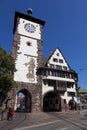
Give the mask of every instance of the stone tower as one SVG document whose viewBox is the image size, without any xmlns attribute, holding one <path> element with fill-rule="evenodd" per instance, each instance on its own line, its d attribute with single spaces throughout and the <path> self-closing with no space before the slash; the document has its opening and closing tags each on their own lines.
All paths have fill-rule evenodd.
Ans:
<svg viewBox="0 0 87 130">
<path fill-rule="evenodd" d="M 38 112 L 42 110 L 41 105 L 42 95 L 42 87 L 41 78 L 37 73 L 38 68 L 41 66 L 42 60 L 42 33 L 45 22 L 39 19 L 33 17 L 32 14 L 32 9 L 28 10 L 28 14 L 27 15 L 17 12 L 15 12 L 14 27 L 13 32 L 14 36 L 12 48 L 12 56 L 14 57 L 15 61 L 15 65 L 17 70 L 14 74 L 14 80 L 17 81 L 18 85 L 17 91 L 16 89 L 15 92 L 15 108 L 17 108 L 17 93 L 20 92 L 24 93 L 26 97 L 26 111 L 31 112 Z"/>
</svg>

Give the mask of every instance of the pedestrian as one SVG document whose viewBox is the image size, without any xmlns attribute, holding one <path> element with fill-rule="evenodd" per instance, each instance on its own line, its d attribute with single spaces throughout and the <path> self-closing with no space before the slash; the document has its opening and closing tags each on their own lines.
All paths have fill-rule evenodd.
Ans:
<svg viewBox="0 0 87 130">
<path fill-rule="evenodd" d="M 14 109 L 15 108 L 9 108 L 8 116 L 8 120 L 12 120 L 15 112 Z"/>
</svg>

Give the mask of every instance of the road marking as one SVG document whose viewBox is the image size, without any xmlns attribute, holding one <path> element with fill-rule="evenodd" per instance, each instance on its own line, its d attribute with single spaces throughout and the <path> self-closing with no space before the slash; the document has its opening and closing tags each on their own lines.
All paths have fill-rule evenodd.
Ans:
<svg viewBox="0 0 87 130">
<path fill-rule="evenodd" d="M 14 130 L 23 130 L 33 128 L 43 126 L 49 125 L 55 123 L 62 121 L 63 120 L 56 120 L 56 121 L 45 123 L 43 123 L 35 125 L 24 127 L 11 129 Z M 63 129 L 62 129 L 60 130 L 65 130 Z"/>
<path fill-rule="evenodd" d="M 77 122 L 71 119 L 72 120 L 68 119 L 65 119 L 65 121 L 67 121 L 71 123 L 84 129 L 85 129 L 84 124 L 82 124 L 79 122 Z"/>
<path fill-rule="evenodd" d="M 58 129 L 61 130 L 65 130 L 69 128 L 61 128 L 63 129 Z"/>
</svg>

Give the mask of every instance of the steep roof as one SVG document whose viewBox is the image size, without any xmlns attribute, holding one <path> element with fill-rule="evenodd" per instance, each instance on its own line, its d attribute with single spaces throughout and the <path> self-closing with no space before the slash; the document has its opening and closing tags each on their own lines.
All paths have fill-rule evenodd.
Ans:
<svg viewBox="0 0 87 130">
<path fill-rule="evenodd" d="M 69 72 L 71 72 L 77 74 L 74 70 L 71 69 L 68 63 L 62 53 L 60 49 L 58 48 L 56 48 L 50 55 L 47 59 L 47 57 L 43 57 L 42 60 L 42 66 L 39 68 L 48 69 L 57 70 L 54 68 L 49 68 L 47 65 L 52 57 L 53 57 L 54 54 L 55 56 L 55 52 L 59 52 L 60 54 L 58 55 L 61 55 L 62 59 L 64 59 L 66 66 L 70 69 L 66 71 Z M 59 57 L 60 56 L 56 57 L 59 58 Z M 61 71 L 60 69 L 59 71 Z M 62 71 L 64 71 L 63 69 Z"/>
<path fill-rule="evenodd" d="M 64 56 L 59 48 L 56 48 L 51 54 L 48 59 L 49 62 L 49 60 L 54 54 L 56 50 L 59 50 L 60 53 L 64 59 L 68 66 L 70 69 L 70 67 Z"/>
<path fill-rule="evenodd" d="M 44 67 L 46 65 L 48 58 L 43 56 L 42 59 L 42 66 Z"/>
</svg>

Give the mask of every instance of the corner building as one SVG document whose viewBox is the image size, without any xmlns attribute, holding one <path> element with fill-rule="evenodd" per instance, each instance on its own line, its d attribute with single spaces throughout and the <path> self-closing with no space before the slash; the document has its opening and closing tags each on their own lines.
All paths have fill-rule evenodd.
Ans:
<svg viewBox="0 0 87 130">
<path fill-rule="evenodd" d="M 22 92 L 25 96 L 25 99 L 22 104 L 24 104 L 24 108 L 23 111 L 31 112 L 50 111 L 64 111 L 68 109 L 74 109 L 77 102 L 77 93 L 78 85 L 77 87 L 78 76 L 76 72 L 71 69 L 63 55 L 59 48 L 57 48 L 52 52 L 48 58 L 42 56 L 42 41 L 43 43 L 42 36 L 43 28 L 45 23 L 44 21 L 33 17 L 30 13 L 27 15 L 17 12 L 15 12 L 14 24 L 14 28 L 13 30 L 14 36 L 12 48 L 12 56 L 14 57 L 15 61 L 15 65 L 17 70 L 14 74 L 14 79 L 17 83 L 18 84 L 18 88 L 12 91 L 13 92 L 9 95 L 12 97 L 11 104 L 14 104 L 15 110 L 18 109 L 18 93 Z"/>
</svg>

